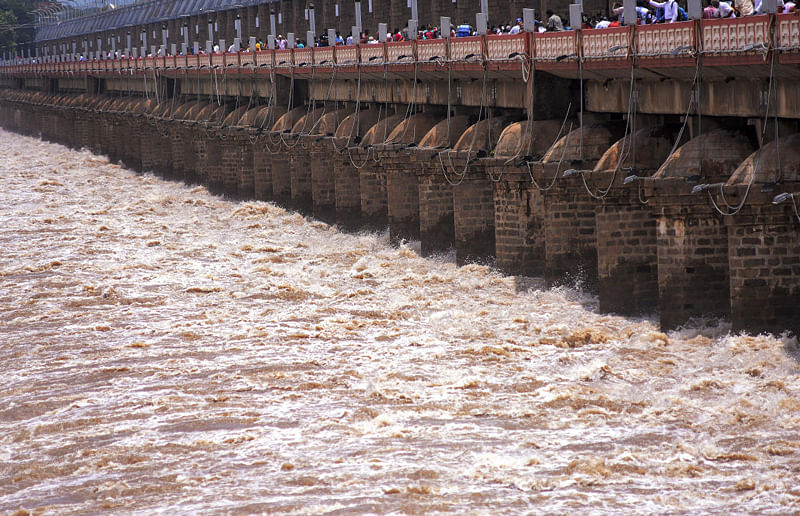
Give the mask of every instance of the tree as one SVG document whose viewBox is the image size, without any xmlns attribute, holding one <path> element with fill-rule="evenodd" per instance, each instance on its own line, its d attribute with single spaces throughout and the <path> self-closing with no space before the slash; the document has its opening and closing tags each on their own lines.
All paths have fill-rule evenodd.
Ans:
<svg viewBox="0 0 800 516">
<path fill-rule="evenodd" d="M 35 39 L 35 30 L 34 28 L 35 16 L 32 10 L 35 3 L 24 0 L 0 0 L 0 47 L 10 51 L 16 48 L 20 44 L 25 44 L 31 42 Z"/>
<path fill-rule="evenodd" d="M 16 42 L 16 26 L 18 21 L 13 11 L 9 10 L 0 10 L 0 48 L 5 48 L 10 49 L 14 47 Z"/>
</svg>

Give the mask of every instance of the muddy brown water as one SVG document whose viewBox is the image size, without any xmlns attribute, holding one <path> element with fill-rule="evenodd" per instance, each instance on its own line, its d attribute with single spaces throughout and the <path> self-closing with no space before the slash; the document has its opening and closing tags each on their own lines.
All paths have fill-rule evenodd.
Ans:
<svg viewBox="0 0 800 516">
<path fill-rule="evenodd" d="M 653 321 L 597 314 L 596 299 L 573 289 L 520 288 L 520 282 L 479 265 L 458 268 L 447 259 L 421 259 L 411 246 L 392 248 L 384 234 L 351 235 L 263 202 L 231 202 L 193 187 L 127 171 L 101 157 L 2 131 L 0 147 L 0 513 L 62 514 L 439 513 L 790 513 L 800 511 L 800 380 L 795 340 L 786 336 L 730 335 L 727 326 L 711 320 L 665 335 Z"/>
</svg>

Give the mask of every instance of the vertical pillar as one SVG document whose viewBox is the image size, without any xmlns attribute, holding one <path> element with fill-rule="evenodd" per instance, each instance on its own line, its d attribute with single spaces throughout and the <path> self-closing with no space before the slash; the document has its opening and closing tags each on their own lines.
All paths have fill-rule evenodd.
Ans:
<svg viewBox="0 0 800 516">
<path fill-rule="evenodd" d="M 453 211 L 456 260 L 459 265 L 470 263 L 486 263 L 494 260 L 495 252 L 495 236 L 494 191 L 493 184 L 486 175 L 485 162 L 481 160 L 475 161 L 466 169 L 465 165 L 470 156 L 465 152 L 459 152 L 453 162 L 459 173 L 464 172 L 465 176 L 462 181 L 453 187 Z"/>
<path fill-rule="evenodd" d="M 495 217 L 495 243 L 497 268 L 509 274 L 531 276 L 543 276 L 545 259 L 544 205 L 541 191 L 531 182 L 527 169 L 508 169 L 504 159 L 499 159 L 493 164 L 488 165 L 487 169 L 491 175 L 502 178 L 494 185 Z"/>
<path fill-rule="evenodd" d="M 446 179 L 441 163 L 437 157 L 438 151 L 421 149 L 417 150 L 412 149 L 408 150 L 418 155 L 417 175 L 419 195 L 420 236 L 422 256 L 427 256 L 439 252 L 447 251 L 455 245 L 454 213 L 454 188 Z"/>
<path fill-rule="evenodd" d="M 336 217 L 335 178 L 334 169 L 331 157 L 335 154 L 334 145 L 335 138 L 325 137 L 311 143 L 310 164 L 312 176 L 312 209 L 314 217 L 328 223 L 335 223 Z M 344 144 L 339 142 L 336 146 Z"/>
</svg>

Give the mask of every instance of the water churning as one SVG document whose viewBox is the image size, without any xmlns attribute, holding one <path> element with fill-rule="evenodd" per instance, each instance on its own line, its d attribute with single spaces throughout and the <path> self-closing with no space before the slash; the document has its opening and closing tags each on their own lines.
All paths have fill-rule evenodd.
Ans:
<svg viewBox="0 0 800 516">
<path fill-rule="evenodd" d="M 665 335 L 652 320 L 599 315 L 592 297 L 571 289 L 544 289 L 480 266 L 457 267 L 445 260 L 422 259 L 409 247 L 392 248 L 385 235 L 351 235 L 264 202 L 234 202 L 209 195 L 206 190 L 131 172 L 94 155 L 0 131 L 0 439 L 0 511 L 52 514 L 133 513 L 400 513 L 638 512 L 787 513 L 800 511 L 800 382 L 793 337 L 733 335 L 714 321 Z"/>
</svg>

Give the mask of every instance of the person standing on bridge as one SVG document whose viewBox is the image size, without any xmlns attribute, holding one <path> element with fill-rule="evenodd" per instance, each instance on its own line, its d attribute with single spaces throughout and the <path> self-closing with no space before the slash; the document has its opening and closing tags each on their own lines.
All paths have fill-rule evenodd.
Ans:
<svg viewBox="0 0 800 516">
<path fill-rule="evenodd" d="M 654 0 L 649 0 L 649 4 L 654 7 L 664 9 L 664 21 L 667 23 L 673 23 L 677 21 L 679 13 L 679 8 L 676 0 L 667 0 L 663 2 L 658 2 Z"/>
<path fill-rule="evenodd" d="M 717 11 L 717 18 L 735 18 L 736 16 L 735 12 L 732 6 L 727 2 L 716 0 L 711 0 L 711 4 Z"/>
<path fill-rule="evenodd" d="M 546 12 L 548 19 L 546 26 L 546 31 L 564 31 L 563 23 L 560 17 L 551 10 L 548 9 Z"/>
</svg>

